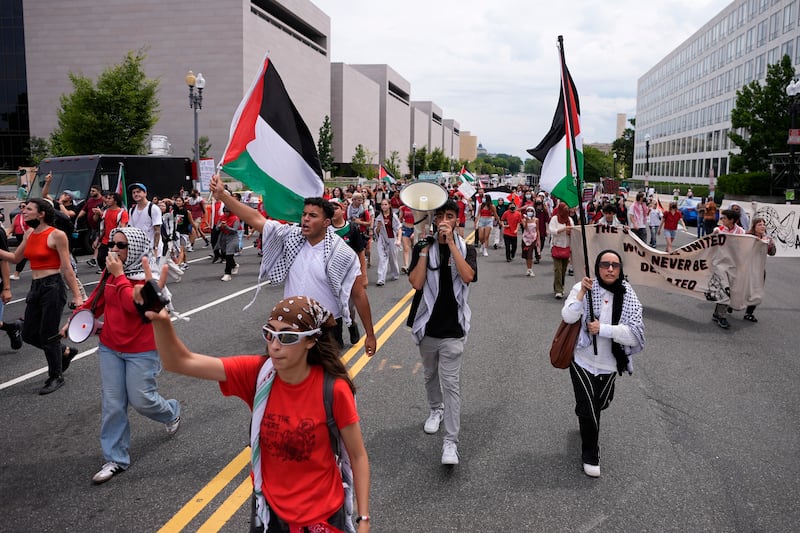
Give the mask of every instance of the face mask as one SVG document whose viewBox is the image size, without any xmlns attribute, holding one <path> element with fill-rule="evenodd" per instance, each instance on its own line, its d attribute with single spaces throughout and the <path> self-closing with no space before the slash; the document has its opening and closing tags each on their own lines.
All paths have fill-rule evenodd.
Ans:
<svg viewBox="0 0 800 533">
<path fill-rule="evenodd" d="M 529 199 L 533 196 L 530 194 L 526 194 L 525 197 L 527 199 Z"/>
<path fill-rule="evenodd" d="M 31 228 L 35 229 L 39 226 L 41 221 L 38 219 L 33 219 L 35 220 L 27 221 L 26 220 L 26 225 Z"/>
</svg>

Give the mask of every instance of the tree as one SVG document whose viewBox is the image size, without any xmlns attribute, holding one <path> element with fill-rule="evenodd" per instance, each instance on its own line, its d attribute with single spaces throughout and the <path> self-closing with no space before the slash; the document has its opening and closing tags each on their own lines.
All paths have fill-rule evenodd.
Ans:
<svg viewBox="0 0 800 533">
<path fill-rule="evenodd" d="M 790 104 L 789 97 L 785 91 L 788 84 L 794 79 L 795 73 L 790 56 L 784 55 L 780 63 L 772 64 L 767 67 L 766 81 L 763 86 L 756 80 L 736 91 L 736 103 L 731 113 L 732 131 L 727 135 L 740 150 L 740 154 L 731 154 L 730 172 L 750 172 L 769 171 L 770 159 L 768 154 L 787 151 L 787 132 L 790 126 L 790 118 L 787 111 Z M 742 135 L 736 129 L 744 129 L 748 134 Z"/>
<path fill-rule="evenodd" d="M 61 94 L 58 112 L 58 125 L 51 136 L 51 147 L 55 155 L 71 155 L 100 153 L 113 154 L 146 154 L 145 142 L 158 119 L 158 108 L 157 93 L 159 81 L 146 78 L 142 65 L 146 57 L 142 49 L 135 53 L 129 52 L 123 62 L 108 68 L 98 76 L 96 85 L 89 79 L 79 74 L 68 74 L 73 86 L 72 94 Z"/>
<path fill-rule="evenodd" d="M 632 178 L 633 161 L 634 153 L 635 117 L 628 120 L 632 127 L 625 129 L 620 137 L 613 142 L 612 147 L 612 153 L 617 153 L 617 172 L 624 168 L 624 176 L 628 179 Z M 612 167 L 613 165 L 613 155 L 612 157 Z M 617 179 L 616 175 L 614 178 Z"/>
<path fill-rule="evenodd" d="M 450 171 L 450 161 L 444 153 L 442 149 L 437 147 L 431 151 L 428 163 L 428 169 L 435 171 Z"/>
<path fill-rule="evenodd" d="M 534 158 L 527 158 L 524 163 L 524 174 L 538 175 L 541 173 L 542 163 Z"/>
<path fill-rule="evenodd" d="M 584 182 L 600 182 L 600 177 L 609 176 L 612 172 L 612 167 L 613 161 L 611 155 L 607 154 L 596 148 L 585 145 L 583 146 L 584 166 L 584 174 L 583 178 Z"/>
<path fill-rule="evenodd" d="M 400 161 L 399 152 L 395 150 L 391 152 L 389 158 L 385 159 L 383 165 L 387 172 L 393 176 L 396 177 L 400 176 L 400 168 L 399 170 Z"/>
<path fill-rule="evenodd" d="M 410 152 L 409 153 L 407 159 L 408 168 L 413 171 L 414 175 L 412 177 L 413 180 L 420 174 L 418 173 L 428 170 L 429 166 L 429 156 L 427 151 L 427 147 L 422 147 Z"/>
<path fill-rule="evenodd" d="M 332 150 L 333 133 L 332 131 L 330 118 L 327 114 L 319 131 L 319 136 L 317 146 L 318 153 L 322 170 L 330 172 L 334 171 L 334 164 Z"/>
<path fill-rule="evenodd" d="M 51 151 L 50 144 L 47 139 L 35 136 L 31 136 L 28 142 L 27 149 L 27 154 L 31 165 L 37 167 L 38 167 L 41 161 L 50 155 Z"/>
<path fill-rule="evenodd" d="M 368 162 L 367 151 L 362 144 L 358 144 L 355 149 L 355 151 L 351 163 L 351 167 L 353 171 L 357 176 L 361 177 L 365 176 Z"/>
<path fill-rule="evenodd" d="M 200 136 L 198 139 L 198 145 L 200 156 L 200 158 L 207 158 L 210 151 L 213 145 L 210 142 L 209 138 L 206 136 Z M 194 144 L 191 148 L 192 157 L 194 158 Z"/>
</svg>

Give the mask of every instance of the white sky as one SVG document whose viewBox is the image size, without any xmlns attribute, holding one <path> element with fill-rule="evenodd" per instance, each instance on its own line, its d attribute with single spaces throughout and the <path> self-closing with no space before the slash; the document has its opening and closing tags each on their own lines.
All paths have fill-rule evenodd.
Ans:
<svg viewBox="0 0 800 533">
<path fill-rule="evenodd" d="M 563 34 L 566 61 L 580 96 L 584 142 L 612 142 L 615 138 L 617 112 L 635 116 L 637 79 L 729 4 L 731 0 L 377 0 L 311 0 L 331 18 L 331 58 L 332 62 L 388 64 L 411 83 L 411 100 L 430 100 L 443 109 L 444 118 L 456 119 L 461 129 L 472 132 L 490 153 L 508 153 L 524 159 L 530 157 L 524 150 L 536 145 L 549 130 L 558 98 L 560 80 L 556 37 Z"/>
</svg>

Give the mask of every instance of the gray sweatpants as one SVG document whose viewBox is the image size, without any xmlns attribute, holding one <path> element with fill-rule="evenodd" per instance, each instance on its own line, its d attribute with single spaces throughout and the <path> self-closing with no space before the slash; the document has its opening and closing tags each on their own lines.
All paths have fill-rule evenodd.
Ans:
<svg viewBox="0 0 800 533">
<path fill-rule="evenodd" d="M 458 443 L 460 428 L 460 412 L 461 408 L 460 389 L 460 377 L 461 359 L 464 347 L 464 338 L 448 338 L 442 339 L 425 336 L 419 344 L 419 349 L 422 360 L 427 398 L 430 409 L 444 409 L 444 414 L 445 440 Z"/>
</svg>

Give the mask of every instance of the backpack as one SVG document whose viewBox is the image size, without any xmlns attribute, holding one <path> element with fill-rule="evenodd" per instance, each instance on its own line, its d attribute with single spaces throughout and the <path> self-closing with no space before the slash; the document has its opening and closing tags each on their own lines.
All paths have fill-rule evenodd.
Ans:
<svg viewBox="0 0 800 533">
<path fill-rule="evenodd" d="M 153 203 L 149 201 L 148 202 L 148 216 L 152 223 L 152 213 Z M 134 211 L 136 208 L 136 204 L 135 204 L 128 209 L 129 216 L 129 219 L 132 219 Z M 119 219 L 118 222 L 119 224 Z"/>
<path fill-rule="evenodd" d="M 354 507 L 353 474 L 350 459 L 333 415 L 333 391 L 336 378 L 323 370 L 323 402 L 325 407 L 326 419 L 330 441 L 336 463 L 341 475 L 344 492 L 344 500 L 343 505 L 345 516 L 345 533 L 357 533 L 352 519 Z M 257 518 L 256 514 L 255 491 L 251 499 L 251 531 L 264 531 L 264 525 L 257 526 L 260 522 Z"/>
</svg>

